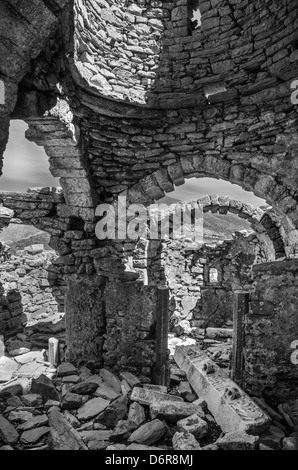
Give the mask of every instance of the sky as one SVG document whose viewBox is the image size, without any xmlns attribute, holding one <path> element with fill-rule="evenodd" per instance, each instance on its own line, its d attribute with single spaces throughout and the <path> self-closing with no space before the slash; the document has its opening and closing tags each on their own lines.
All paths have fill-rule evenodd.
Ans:
<svg viewBox="0 0 298 470">
<path fill-rule="evenodd" d="M 0 191 L 16 191 L 23 192 L 32 187 L 59 186 L 59 179 L 51 176 L 49 169 L 48 157 L 46 155 L 43 148 L 29 141 L 25 137 L 25 132 L 28 126 L 22 121 L 11 121 L 10 134 L 9 142 L 4 155 L 4 161 L 3 174 L 0 178 Z M 211 178 L 193 178 L 186 180 L 185 184 L 175 188 L 175 192 L 167 193 L 167 197 L 173 198 L 179 200 L 189 202 L 193 201 L 204 195 L 217 194 L 223 196 L 229 196 L 234 199 L 251 204 L 257 207 L 265 204 L 264 200 L 257 197 L 252 193 L 244 190 L 239 186 L 223 180 L 218 180 Z"/>
</svg>

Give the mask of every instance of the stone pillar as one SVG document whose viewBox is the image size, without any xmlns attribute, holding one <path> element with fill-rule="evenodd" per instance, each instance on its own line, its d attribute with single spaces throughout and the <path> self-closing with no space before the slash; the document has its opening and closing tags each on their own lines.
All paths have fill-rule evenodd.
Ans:
<svg viewBox="0 0 298 470">
<path fill-rule="evenodd" d="M 74 275 L 68 276 L 67 283 L 67 289 L 65 302 L 66 322 L 67 354 L 67 360 L 79 365 L 80 364 L 92 365 L 100 367 L 103 365 L 103 344 L 104 340 L 103 336 L 106 331 L 105 313 L 103 299 L 103 293 L 106 281 L 105 278 L 97 275 Z"/>
<path fill-rule="evenodd" d="M 168 386 L 169 376 L 168 353 L 168 339 L 169 311 L 169 289 L 165 287 L 162 287 L 157 289 L 157 307 L 156 330 L 156 361 L 155 365 L 154 370 L 153 382 L 158 385 L 163 385 Z"/>
<path fill-rule="evenodd" d="M 249 305 L 249 294 L 244 292 L 235 293 L 233 312 L 233 331 L 234 329 L 233 338 L 232 360 L 231 373 L 231 377 L 238 385 L 242 386 L 244 364 L 243 360 L 244 338 L 244 323 L 245 317 L 248 313 Z"/>
</svg>

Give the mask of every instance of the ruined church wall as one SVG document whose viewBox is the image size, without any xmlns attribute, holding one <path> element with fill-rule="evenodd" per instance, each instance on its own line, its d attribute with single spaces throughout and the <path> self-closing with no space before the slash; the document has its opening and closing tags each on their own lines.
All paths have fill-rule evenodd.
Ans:
<svg viewBox="0 0 298 470">
<path fill-rule="evenodd" d="M 245 323 L 245 346 L 244 350 L 245 368 L 245 389 L 255 395 L 263 394 L 284 401 L 292 397 L 297 397 L 298 373 L 297 364 L 293 363 L 291 357 L 296 349 L 291 347 L 293 342 L 298 340 L 298 318 L 297 314 L 298 304 L 297 292 L 298 284 L 298 266 L 297 259 L 289 259 L 281 261 L 277 261 L 273 263 L 264 263 L 253 268 L 254 280 L 254 290 L 251 296 L 249 313 Z"/>
<path fill-rule="evenodd" d="M 160 244 L 153 242 L 149 242 L 148 255 L 148 279 L 149 285 L 167 285 L 170 290 L 170 327 L 179 333 L 190 333 L 191 328 L 198 329 L 198 333 L 200 328 L 230 326 L 233 319 L 233 295 L 236 290 L 249 292 L 252 287 L 251 267 L 254 263 L 258 263 L 265 260 L 264 254 L 254 234 L 246 237 L 242 234 L 236 235 L 234 240 L 229 240 L 215 246 L 205 244 L 200 249 L 187 248 L 184 241 L 176 240 L 165 241 Z M 209 271 L 213 268 L 218 270 L 218 283 L 211 283 L 209 277 Z"/>
<path fill-rule="evenodd" d="M 63 266 L 59 263 L 58 256 L 54 251 L 44 251 L 41 244 L 37 250 L 33 250 L 29 247 L 20 251 L 8 258 L 0 255 L 1 259 L 0 266 L 0 333 L 8 336 L 22 330 L 22 327 L 28 325 L 34 320 L 41 318 L 45 318 L 55 313 L 64 311 L 64 297 L 65 283 Z"/>
</svg>

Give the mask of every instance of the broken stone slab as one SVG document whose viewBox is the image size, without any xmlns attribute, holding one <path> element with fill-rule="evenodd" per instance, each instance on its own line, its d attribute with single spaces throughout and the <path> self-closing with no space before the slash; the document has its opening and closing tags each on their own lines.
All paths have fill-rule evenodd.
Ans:
<svg viewBox="0 0 298 470">
<path fill-rule="evenodd" d="M 192 415 L 177 422 L 177 428 L 179 432 L 189 432 L 194 435 L 194 436 L 197 440 L 202 438 L 208 434 L 208 424 L 201 418 L 197 415 Z"/>
<path fill-rule="evenodd" d="M 1 387 L 0 390 L 0 397 L 7 398 L 15 396 L 20 395 L 23 393 L 23 389 L 21 385 L 21 384 L 16 381 L 13 384 Z"/>
<path fill-rule="evenodd" d="M 64 418 L 69 422 L 72 427 L 76 429 L 80 428 L 81 424 L 79 420 L 74 416 L 66 410 L 63 413 Z"/>
<path fill-rule="evenodd" d="M 15 360 L 9 358 L 3 355 L 0 359 L 0 383 L 4 383 L 9 381 L 12 379 L 13 375 L 16 371 L 18 369 L 18 365 Z"/>
<path fill-rule="evenodd" d="M 98 415 L 108 407 L 110 403 L 111 402 L 102 398 L 95 398 L 89 401 L 79 408 L 78 412 L 77 417 L 79 420 L 86 421 L 91 419 Z"/>
<path fill-rule="evenodd" d="M 200 398 L 206 401 L 208 408 L 214 417 L 217 423 L 225 433 L 234 432 L 246 432 L 250 434 L 259 434 L 263 431 L 268 428 L 271 422 L 271 418 L 237 385 L 201 350 L 197 347 L 192 346 L 190 347 L 177 347 L 175 353 L 175 360 L 179 367 L 185 371 L 189 382 L 194 390 Z"/>
<path fill-rule="evenodd" d="M 121 385 L 121 390 L 123 395 L 126 395 L 132 391 L 132 389 L 126 380 L 122 380 Z"/>
<path fill-rule="evenodd" d="M 12 341 L 9 345 L 8 350 L 10 356 L 18 356 L 29 353 L 31 350 L 32 346 L 30 342 L 26 341 L 25 342 L 18 340 L 14 340 L 16 341 Z"/>
<path fill-rule="evenodd" d="M 32 351 L 25 354 L 18 356 L 14 357 L 14 360 L 20 364 L 22 364 L 23 365 L 33 361 L 44 361 L 44 356 L 42 352 L 43 351 Z"/>
<path fill-rule="evenodd" d="M 22 400 L 25 406 L 27 406 L 38 407 L 43 405 L 43 401 L 41 395 L 37 394 L 29 394 L 22 396 Z"/>
<path fill-rule="evenodd" d="M 58 366 L 57 375 L 59 377 L 76 376 L 77 374 L 77 370 L 74 365 L 70 363 L 65 362 Z"/>
<path fill-rule="evenodd" d="M 144 445 L 140 444 L 133 443 L 128 446 L 127 446 L 125 450 L 129 450 L 140 451 L 138 450 L 152 451 L 156 450 L 160 451 L 161 449 L 158 447 Z M 108 447 L 107 451 L 109 449 Z"/>
<path fill-rule="evenodd" d="M 233 329 L 223 328 L 207 328 L 206 331 L 206 338 L 211 339 L 222 339 L 233 338 Z"/>
<path fill-rule="evenodd" d="M 1 447 L 0 448 L 1 451 L 5 451 L 14 450 L 10 445 L 6 445 Z"/>
<path fill-rule="evenodd" d="M 134 442 L 140 444 L 148 445 L 153 444 L 163 437 L 166 432 L 166 429 L 164 423 L 158 419 L 156 419 L 147 423 L 146 423 L 132 433 L 128 440 L 129 444 Z"/>
<path fill-rule="evenodd" d="M 84 443 L 79 434 L 71 425 L 57 409 L 53 409 L 49 414 L 50 436 L 49 441 L 49 445 L 51 450 L 88 450 L 87 446 Z"/>
<path fill-rule="evenodd" d="M 106 450 L 110 443 L 109 441 L 91 441 L 87 443 L 89 451 L 90 450 Z"/>
<path fill-rule="evenodd" d="M 109 446 L 105 449 L 108 451 L 112 450 L 113 451 L 119 451 L 126 450 L 126 446 L 123 444 L 114 444 Z"/>
<path fill-rule="evenodd" d="M 1 415 L 0 416 L 0 437 L 5 444 L 12 445 L 16 444 L 18 440 L 19 436 L 19 435 L 14 426 L 6 419 Z"/>
<path fill-rule="evenodd" d="M 80 408 L 82 405 L 82 396 L 80 395 L 69 392 L 63 397 L 63 399 L 61 404 L 61 408 L 65 410 L 72 410 Z"/>
<path fill-rule="evenodd" d="M 114 374 L 109 371 L 105 369 L 101 369 L 100 374 L 101 377 L 106 384 L 107 385 L 114 389 L 117 393 L 121 394 L 121 382 Z"/>
<path fill-rule="evenodd" d="M 120 393 L 115 391 L 115 389 L 103 383 L 96 389 L 95 396 L 97 397 L 101 397 L 111 401 L 117 398 L 122 394 Z"/>
<path fill-rule="evenodd" d="M 17 411 L 11 411 L 9 414 L 8 419 L 10 422 L 17 423 L 24 423 L 29 420 L 33 418 L 33 414 L 31 412 L 25 411 L 21 411 L 15 410 Z"/>
<path fill-rule="evenodd" d="M 173 395 L 157 392 L 153 390 L 144 389 L 144 388 L 135 387 L 132 392 L 131 397 L 131 401 L 136 401 L 141 404 L 143 405 L 147 405 L 149 406 L 150 404 L 159 402 L 164 401 L 162 402 L 168 401 L 183 402 L 183 398 Z"/>
<path fill-rule="evenodd" d="M 109 438 L 111 442 L 120 442 L 124 440 L 129 439 L 128 438 L 136 428 L 134 424 L 128 420 L 120 420 L 117 424 L 115 428 Z"/>
<path fill-rule="evenodd" d="M 27 431 L 36 428 L 47 426 L 48 422 L 48 417 L 45 415 L 39 415 L 41 416 L 37 416 L 18 426 L 18 430 L 24 432 L 22 431 Z"/>
<path fill-rule="evenodd" d="M 96 419 L 95 418 L 96 423 L 100 423 L 108 428 L 112 428 L 117 425 L 118 421 L 123 420 L 126 416 L 128 412 L 128 399 L 126 395 L 125 396 L 121 396 L 112 402 L 103 412 L 98 415 Z"/>
<path fill-rule="evenodd" d="M 112 433 L 112 431 L 108 430 L 91 430 L 89 431 L 84 431 L 80 432 L 78 431 L 81 437 L 86 444 L 89 442 L 94 441 L 109 441 L 109 439 Z"/>
<path fill-rule="evenodd" d="M 30 392 L 30 393 L 37 394 L 41 395 L 43 399 L 44 402 L 47 402 L 49 400 L 61 401 L 58 393 L 55 387 L 50 379 L 46 376 L 42 374 L 42 375 L 35 379 L 34 377 L 32 380 Z"/>
<path fill-rule="evenodd" d="M 91 383 L 95 385 L 99 386 L 103 383 L 103 379 L 98 375 L 93 375 L 89 377 L 84 381 L 87 383 Z"/>
<path fill-rule="evenodd" d="M 271 448 L 276 450 L 280 450 L 282 441 L 286 436 L 283 430 L 275 426 L 271 425 L 268 430 L 265 431 L 260 437 L 260 443 Z"/>
<path fill-rule="evenodd" d="M 43 426 L 38 428 L 29 430 L 24 432 L 21 436 L 20 441 L 24 444 L 34 444 L 39 441 L 39 440 L 50 432 L 50 428 L 48 427 Z"/>
<path fill-rule="evenodd" d="M 145 389 L 158 392 L 161 393 L 167 394 L 167 388 L 166 386 L 150 384 L 143 384 L 143 389 Z"/>
<path fill-rule="evenodd" d="M 228 433 L 223 437 L 217 440 L 216 444 L 223 450 L 256 450 L 259 440 L 259 436 L 250 435 L 244 432 L 234 432 L 232 433 Z"/>
<path fill-rule="evenodd" d="M 182 419 L 183 419 L 195 414 L 204 419 L 205 415 L 200 405 L 196 405 L 192 403 L 178 402 L 168 402 L 164 402 L 154 403 L 150 405 L 150 411 L 151 419 L 157 418 L 163 420 L 169 423 L 175 424 Z"/>
<path fill-rule="evenodd" d="M 140 381 L 136 376 L 129 372 L 125 371 L 120 374 L 120 377 L 127 382 L 132 389 L 135 387 L 139 387 L 142 385 Z"/>
<path fill-rule="evenodd" d="M 298 437 L 286 437 L 288 438 L 284 438 L 282 444 L 282 450 L 298 450 Z"/>
<path fill-rule="evenodd" d="M 137 402 L 135 402 L 130 405 L 128 416 L 128 419 L 136 429 L 137 428 L 142 424 L 144 423 L 146 419 L 145 412 L 144 408 Z"/>
<path fill-rule="evenodd" d="M 77 375 L 73 375 L 69 376 L 66 376 L 62 378 L 62 383 L 69 384 L 78 384 L 80 381 L 81 380 L 79 376 Z"/>
<path fill-rule="evenodd" d="M 17 373 L 19 377 L 27 377 L 29 378 L 34 377 L 36 378 L 43 374 L 44 374 L 48 371 L 46 366 L 35 361 L 33 361 L 23 365 L 19 368 Z"/>
<path fill-rule="evenodd" d="M 80 395 L 90 395 L 94 393 L 97 389 L 98 388 L 98 384 L 90 382 L 81 382 L 71 387 L 69 391 L 72 393 L 74 393 Z"/>
<path fill-rule="evenodd" d="M 183 431 L 184 432 L 176 432 L 173 437 L 172 441 L 174 450 L 180 451 L 189 450 L 201 450 L 201 446 L 200 445 L 192 433 Z"/>
<path fill-rule="evenodd" d="M 7 400 L 7 405 L 11 407 L 18 408 L 16 407 L 21 407 L 23 406 L 23 402 L 21 400 L 18 396 L 13 396 L 8 399 Z"/>
</svg>

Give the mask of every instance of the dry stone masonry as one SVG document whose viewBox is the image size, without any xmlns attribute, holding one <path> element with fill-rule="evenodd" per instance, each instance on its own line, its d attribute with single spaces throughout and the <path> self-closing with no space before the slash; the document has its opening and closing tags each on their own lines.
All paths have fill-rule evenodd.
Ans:
<svg viewBox="0 0 298 470">
<path fill-rule="evenodd" d="M 298 78 L 298 11 L 297 0 L 169 0 L 165 1 L 133 0 L 37 0 L 26 2 L 7 0 L 0 4 L 0 167 L 8 140 L 10 119 L 22 119 L 28 124 L 27 139 L 45 148 L 52 175 L 60 178 L 61 188 L 33 188 L 26 193 L 0 192 L 0 230 L 11 222 L 31 224 L 50 235 L 49 245 L 55 252 L 8 254 L 3 248 L 0 263 L 1 287 L 0 334 L 1 372 L 5 383 L 0 405 L 0 438 L 2 448 L 36 448 L 36 443 L 45 449 L 143 449 L 147 448 L 176 449 L 292 449 L 297 448 L 297 364 L 291 363 L 292 345 L 298 338 L 296 288 L 298 233 L 297 161 L 298 139 L 297 101 L 293 100 L 293 85 Z M 262 198 L 271 206 L 263 211 L 221 195 L 209 195 L 197 201 L 206 213 L 235 214 L 251 223 L 254 234 L 236 234 L 234 238 L 213 246 L 189 247 L 188 241 L 112 239 L 99 240 L 96 234 L 98 204 L 118 205 L 118 196 L 127 197 L 127 204 L 152 205 L 192 177 L 226 180 Z M 202 336 L 213 348 L 218 334 L 212 327 L 231 326 L 233 309 L 234 363 L 241 364 L 241 384 L 274 422 L 258 436 L 226 432 L 217 414 L 200 402 L 189 407 L 189 402 L 173 399 L 144 405 L 130 395 L 131 389 L 157 382 L 163 387 L 170 385 L 166 332 L 169 324 L 174 330 L 171 338 L 194 346 Z M 49 335 L 61 338 L 61 368 L 57 371 L 48 365 L 44 351 L 32 359 L 31 346 L 46 349 Z M 19 362 L 8 352 L 29 350 Z M 157 392 L 182 398 L 171 387 Z M 202 372 L 207 375 L 218 369 L 208 362 Z M 34 379 L 24 387 L 9 380 Z M 171 384 L 180 383 L 177 365 Z M 26 333 L 18 331 L 27 320 L 30 328 Z M 38 410 L 36 415 L 23 410 L 24 406 Z M 200 13 L 199 23 L 194 23 L 194 12 Z M 229 390 L 227 396 L 237 398 L 237 392 Z M 164 295 L 169 288 L 169 309 Z M 44 326 L 37 316 L 45 313 Z M 183 392 L 193 395 L 196 386 Z M 5 351 L 3 343 L 12 335 Z"/>
</svg>

